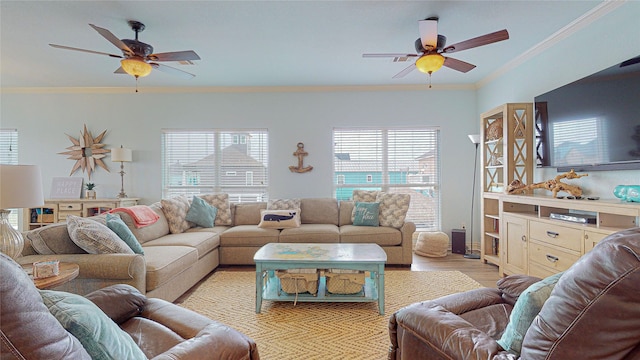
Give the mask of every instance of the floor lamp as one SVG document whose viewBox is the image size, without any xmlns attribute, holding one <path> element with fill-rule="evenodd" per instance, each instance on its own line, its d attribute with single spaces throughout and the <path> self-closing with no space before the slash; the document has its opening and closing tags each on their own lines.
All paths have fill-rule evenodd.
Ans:
<svg viewBox="0 0 640 360">
<path fill-rule="evenodd" d="M 120 162 L 121 164 L 120 168 L 121 182 L 121 190 L 117 197 L 120 198 L 127 198 L 127 195 L 124 190 L 124 173 L 125 175 L 124 168 L 124 162 L 132 162 L 132 149 L 123 148 L 121 144 L 121 148 L 115 148 L 111 149 L 111 161 L 116 162 Z"/>
<path fill-rule="evenodd" d="M 464 257 L 470 259 L 480 259 L 480 255 L 473 253 L 473 235 L 474 213 L 474 205 L 476 182 L 477 165 L 478 155 L 478 146 L 480 142 L 480 135 L 475 134 L 473 135 L 468 135 L 471 142 L 474 143 L 476 151 L 475 152 L 475 158 L 473 176 L 472 192 L 471 205 L 471 211 L 470 234 L 470 248 L 469 253 L 465 253 Z"/>
</svg>

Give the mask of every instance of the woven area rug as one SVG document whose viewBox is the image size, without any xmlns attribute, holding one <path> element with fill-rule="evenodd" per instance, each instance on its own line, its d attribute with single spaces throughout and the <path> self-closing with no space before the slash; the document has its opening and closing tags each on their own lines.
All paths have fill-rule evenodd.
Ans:
<svg viewBox="0 0 640 360">
<path fill-rule="evenodd" d="M 365 360 L 386 359 L 389 346 L 388 325 L 389 316 L 397 310 L 412 303 L 435 298 L 454 293 L 482 287 L 479 283 L 459 271 L 440 271 L 420 272 L 404 270 L 390 270 L 385 273 L 385 315 L 379 315 L 377 302 L 367 303 L 303 303 L 263 301 L 261 313 L 255 314 L 255 272 L 245 271 L 218 271 L 199 285 L 180 305 L 237 329 L 256 341 L 262 360 L 313 359 L 321 360 L 334 359 Z"/>
</svg>

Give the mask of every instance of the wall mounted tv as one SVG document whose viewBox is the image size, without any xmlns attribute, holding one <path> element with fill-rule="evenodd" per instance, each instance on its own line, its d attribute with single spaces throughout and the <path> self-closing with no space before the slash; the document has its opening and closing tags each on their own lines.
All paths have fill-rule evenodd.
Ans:
<svg viewBox="0 0 640 360">
<path fill-rule="evenodd" d="M 537 166 L 557 167 L 558 172 L 570 171 L 619 170 L 640 169 L 640 55 L 599 72 L 535 97 Z"/>
</svg>

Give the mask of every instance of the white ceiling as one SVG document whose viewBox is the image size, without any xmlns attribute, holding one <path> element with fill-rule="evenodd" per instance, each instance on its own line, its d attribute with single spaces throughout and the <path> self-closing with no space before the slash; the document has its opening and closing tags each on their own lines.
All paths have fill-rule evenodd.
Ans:
<svg viewBox="0 0 640 360">
<path fill-rule="evenodd" d="M 475 84 L 500 69 L 595 7 L 603 1 L 203 1 L 1 1 L 0 5 L 1 26 L 0 59 L 0 81 L 3 88 L 28 87 L 131 87 L 136 83 L 131 76 L 112 74 L 119 66 L 119 59 L 98 55 L 52 48 L 47 44 L 52 43 L 116 54 L 121 52 L 90 27 L 89 23 L 108 29 L 119 38 L 135 38 L 126 20 L 138 20 L 147 26 L 138 39 L 153 46 L 156 52 L 195 50 L 202 59 L 193 65 L 167 64 L 195 74 L 196 78 L 186 79 L 157 71 L 140 80 L 139 87 L 313 86 L 410 85 L 426 84 L 427 76 L 416 70 L 402 79 L 391 78 L 411 62 L 395 63 L 390 59 L 362 58 L 362 53 L 415 52 L 413 44 L 418 37 L 418 20 L 433 16 L 439 16 L 439 33 L 448 37 L 448 45 L 505 28 L 511 33 L 509 40 L 451 54 L 455 58 L 477 65 L 475 69 L 465 74 L 444 67 L 432 75 L 433 86 L 448 84 L 458 85 Z"/>
</svg>

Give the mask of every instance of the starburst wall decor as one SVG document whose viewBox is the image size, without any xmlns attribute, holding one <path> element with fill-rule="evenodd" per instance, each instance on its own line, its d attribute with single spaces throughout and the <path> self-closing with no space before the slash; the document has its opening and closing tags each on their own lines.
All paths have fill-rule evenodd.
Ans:
<svg viewBox="0 0 640 360">
<path fill-rule="evenodd" d="M 91 175 L 96 169 L 96 165 L 101 167 L 108 172 L 110 172 L 108 168 L 102 159 L 110 152 L 110 149 L 104 149 L 105 145 L 102 142 L 107 130 L 104 130 L 101 134 L 94 138 L 91 133 L 87 128 L 85 123 L 83 132 L 77 139 L 65 133 L 73 144 L 72 146 L 65 148 L 69 151 L 61 152 L 58 154 L 69 155 L 67 159 L 76 160 L 76 161 L 69 175 L 71 175 L 81 168 L 84 173 L 86 169 L 89 179 L 91 179 Z"/>
</svg>

